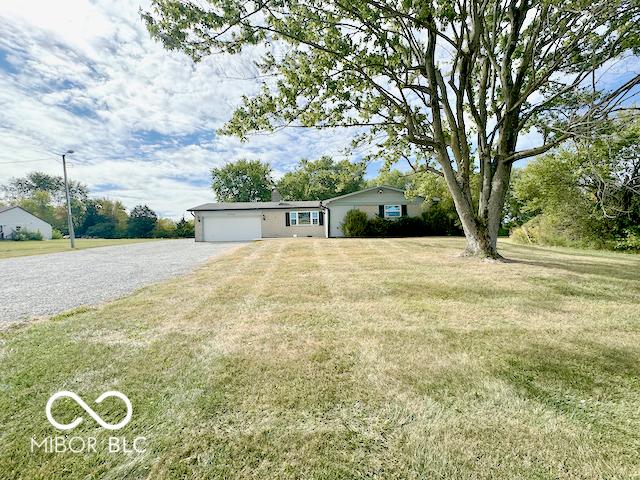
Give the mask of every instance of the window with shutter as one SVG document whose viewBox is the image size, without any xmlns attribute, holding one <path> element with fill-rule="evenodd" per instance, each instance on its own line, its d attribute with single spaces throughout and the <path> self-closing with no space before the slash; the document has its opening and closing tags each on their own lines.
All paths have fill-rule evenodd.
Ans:
<svg viewBox="0 0 640 480">
<path fill-rule="evenodd" d="M 315 226 L 323 224 L 322 213 L 321 211 L 314 210 L 306 211 L 299 210 L 295 211 L 285 212 L 285 222 L 286 226 Z"/>
<path fill-rule="evenodd" d="M 402 209 L 400 205 L 384 205 L 383 208 L 383 216 L 386 218 L 397 218 L 401 216 L 402 210 Z"/>
</svg>

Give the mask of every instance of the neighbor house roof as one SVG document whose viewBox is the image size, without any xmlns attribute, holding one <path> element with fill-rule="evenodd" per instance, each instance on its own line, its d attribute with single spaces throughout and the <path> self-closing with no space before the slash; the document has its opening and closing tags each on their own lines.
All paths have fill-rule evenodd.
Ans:
<svg viewBox="0 0 640 480">
<path fill-rule="evenodd" d="M 10 206 L 0 207 L 0 213 L 17 208 L 38 219 L 46 223 L 48 223 L 48 222 L 40 217 L 19 206 L 15 205 L 14 206 Z"/>
<path fill-rule="evenodd" d="M 308 208 L 321 208 L 321 201 L 282 201 L 280 202 L 233 202 L 207 203 L 188 209 L 188 211 L 210 211 L 233 210 L 252 210 L 275 209 Z"/>
</svg>

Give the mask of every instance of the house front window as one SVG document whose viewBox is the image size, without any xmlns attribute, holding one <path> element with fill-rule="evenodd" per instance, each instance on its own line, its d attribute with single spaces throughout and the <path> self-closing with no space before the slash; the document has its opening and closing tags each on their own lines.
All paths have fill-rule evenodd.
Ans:
<svg viewBox="0 0 640 480">
<path fill-rule="evenodd" d="M 394 218 L 401 217 L 401 205 L 384 205 L 384 217 L 387 218 Z"/>
<path fill-rule="evenodd" d="M 300 211 L 302 212 L 297 212 L 297 224 L 301 226 L 306 225 L 310 225 L 311 223 L 311 213 L 309 212 L 304 212 Z"/>
<path fill-rule="evenodd" d="M 319 211 L 293 211 L 289 213 L 289 220 L 291 226 L 302 226 L 319 225 Z"/>
</svg>

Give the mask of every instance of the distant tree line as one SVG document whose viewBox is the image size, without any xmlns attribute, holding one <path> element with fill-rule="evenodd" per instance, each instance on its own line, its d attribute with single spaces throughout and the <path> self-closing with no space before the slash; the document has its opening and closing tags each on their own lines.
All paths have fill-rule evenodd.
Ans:
<svg viewBox="0 0 640 480">
<path fill-rule="evenodd" d="M 79 237 L 118 238 L 188 238 L 194 236 L 194 225 L 192 220 L 181 219 L 177 223 L 168 218 L 159 218 L 157 214 L 146 205 L 138 205 L 129 213 L 122 202 L 105 198 L 90 198 L 88 186 L 71 180 L 70 187 L 71 206 L 75 233 Z M 40 172 L 31 172 L 24 177 L 11 179 L 8 184 L 2 186 L 3 201 L 7 204 L 18 205 L 51 224 L 56 232 L 64 235 L 68 234 L 65 196 L 63 178 Z"/>
<path fill-rule="evenodd" d="M 366 165 L 362 163 L 353 163 L 347 160 L 337 161 L 328 156 L 324 156 L 316 160 L 301 159 L 292 171 L 285 173 L 279 181 L 274 180 L 271 166 L 258 160 L 240 160 L 212 169 L 212 188 L 219 202 L 247 202 L 270 201 L 273 188 L 278 191 L 284 200 L 294 201 L 303 200 L 323 200 L 359 190 L 365 186 L 364 174 Z"/>
</svg>

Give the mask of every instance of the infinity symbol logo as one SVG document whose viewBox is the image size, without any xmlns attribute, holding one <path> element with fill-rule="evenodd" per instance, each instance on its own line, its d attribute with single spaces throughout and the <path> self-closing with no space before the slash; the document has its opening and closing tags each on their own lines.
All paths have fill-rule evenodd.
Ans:
<svg viewBox="0 0 640 480">
<path fill-rule="evenodd" d="M 127 425 L 131 419 L 133 411 L 131 403 L 127 396 L 118 391 L 107 391 L 100 395 L 95 401 L 95 403 L 100 403 L 107 398 L 112 397 L 116 397 L 120 399 L 125 403 L 127 410 L 127 414 L 123 420 L 115 424 L 111 424 L 106 422 L 74 392 L 68 391 L 59 391 L 51 396 L 47 402 L 45 410 L 48 421 L 55 427 L 61 430 L 70 430 L 76 427 L 82 423 L 83 417 L 78 417 L 68 424 L 61 424 L 54 419 L 51 413 L 51 409 L 55 401 L 62 397 L 67 397 L 72 399 L 79 405 L 102 427 L 109 430 L 117 430 Z"/>
</svg>

